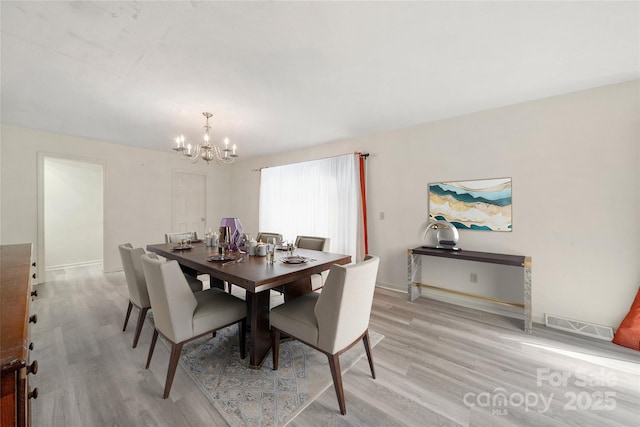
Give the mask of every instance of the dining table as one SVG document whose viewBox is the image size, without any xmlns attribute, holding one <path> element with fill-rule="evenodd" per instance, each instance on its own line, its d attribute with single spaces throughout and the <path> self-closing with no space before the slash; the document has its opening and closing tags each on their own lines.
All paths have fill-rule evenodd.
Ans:
<svg viewBox="0 0 640 427">
<path fill-rule="evenodd" d="M 246 297 L 249 331 L 248 336 L 249 368 L 259 369 L 271 347 L 269 316 L 271 290 L 276 288 L 284 293 L 285 301 L 311 291 L 311 276 L 327 270 L 334 264 L 344 265 L 351 262 L 351 255 L 340 254 L 297 248 L 293 255 L 303 257 L 304 262 L 287 263 L 287 251 L 276 251 L 274 263 L 268 263 L 265 256 L 251 256 L 241 251 L 230 252 L 226 260 L 218 260 L 218 248 L 214 246 L 207 246 L 202 242 L 189 244 L 186 249 L 175 243 L 149 244 L 146 249 L 170 260 L 175 260 L 184 268 L 194 270 L 202 274 L 207 274 L 215 281 L 225 281 L 246 290 Z"/>
</svg>

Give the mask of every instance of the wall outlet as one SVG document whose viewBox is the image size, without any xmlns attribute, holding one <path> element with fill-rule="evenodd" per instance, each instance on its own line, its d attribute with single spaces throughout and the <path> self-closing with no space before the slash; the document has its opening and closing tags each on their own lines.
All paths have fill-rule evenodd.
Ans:
<svg viewBox="0 0 640 427">
<path fill-rule="evenodd" d="M 385 218 L 385 214 L 384 212 L 380 212 L 380 216 L 379 214 L 380 220 L 384 220 Z"/>
<path fill-rule="evenodd" d="M 470 282 L 473 283 L 477 283 L 478 279 L 477 273 L 471 273 L 470 276 Z"/>
</svg>

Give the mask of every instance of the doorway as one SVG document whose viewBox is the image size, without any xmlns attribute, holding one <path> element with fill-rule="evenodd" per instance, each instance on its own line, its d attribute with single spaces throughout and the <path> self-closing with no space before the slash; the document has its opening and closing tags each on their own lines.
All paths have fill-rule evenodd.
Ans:
<svg viewBox="0 0 640 427">
<path fill-rule="evenodd" d="M 39 277 L 44 278 L 47 271 L 91 265 L 103 265 L 103 214 L 104 210 L 103 201 L 104 164 L 81 159 L 43 154 L 39 154 L 39 220 L 38 241 Z"/>
</svg>

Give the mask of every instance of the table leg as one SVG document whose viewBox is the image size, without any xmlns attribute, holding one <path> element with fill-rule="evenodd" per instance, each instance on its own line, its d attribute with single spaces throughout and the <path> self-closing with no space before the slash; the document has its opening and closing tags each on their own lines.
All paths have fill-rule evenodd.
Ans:
<svg viewBox="0 0 640 427">
<path fill-rule="evenodd" d="M 249 367 L 253 369 L 259 369 L 263 361 L 271 346 L 270 339 L 269 307 L 270 299 L 270 291 L 268 290 L 256 294 L 247 292 L 246 296 L 247 310 L 249 318 L 250 331 L 249 340 Z"/>
<path fill-rule="evenodd" d="M 180 267 L 183 273 L 189 275 L 193 277 L 197 277 L 198 274 L 201 274 L 198 271 L 192 268 L 180 264 Z"/>
<path fill-rule="evenodd" d="M 225 282 L 211 275 L 209 275 L 210 282 L 210 288 L 216 288 L 220 289 L 224 291 L 225 289 Z"/>
<path fill-rule="evenodd" d="M 312 285 L 310 277 L 305 277 L 296 280 L 287 284 L 283 286 L 284 292 L 284 298 L 285 302 L 308 293 L 312 292 Z"/>
</svg>

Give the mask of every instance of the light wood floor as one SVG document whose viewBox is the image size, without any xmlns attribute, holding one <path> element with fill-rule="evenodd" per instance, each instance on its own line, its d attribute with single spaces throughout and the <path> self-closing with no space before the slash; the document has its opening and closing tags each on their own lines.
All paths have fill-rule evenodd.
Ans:
<svg viewBox="0 0 640 427">
<path fill-rule="evenodd" d="M 577 337 L 535 325 L 533 335 L 524 335 L 520 321 L 421 298 L 413 303 L 408 302 L 404 293 L 377 289 L 370 327 L 386 336 L 373 350 L 377 379 L 371 379 L 365 358 L 343 376 L 348 415 L 341 417 L 332 386 L 292 421 L 293 426 L 640 426 L 640 353 L 605 342 Z M 128 297 L 123 273 L 104 274 L 94 267 L 48 273 L 47 282 L 37 287 L 39 295 L 32 304 L 39 321 L 32 329 L 33 358 L 38 360 L 40 372 L 29 381 L 40 392 L 33 404 L 33 426 L 224 426 L 225 422 L 186 374 L 179 367 L 169 400 L 162 400 L 162 394 L 169 354 L 165 346 L 157 346 L 150 370 L 144 368 L 152 330 L 145 324 L 137 349 L 131 349 L 136 313 L 135 308 L 127 332 L 121 331 Z"/>
</svg>

